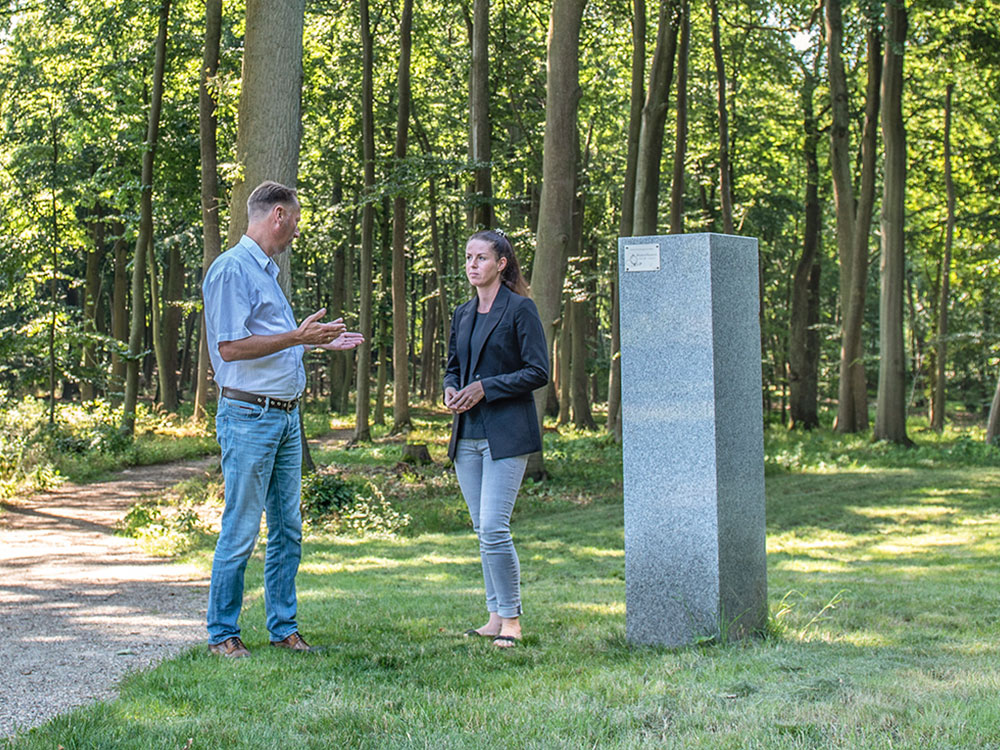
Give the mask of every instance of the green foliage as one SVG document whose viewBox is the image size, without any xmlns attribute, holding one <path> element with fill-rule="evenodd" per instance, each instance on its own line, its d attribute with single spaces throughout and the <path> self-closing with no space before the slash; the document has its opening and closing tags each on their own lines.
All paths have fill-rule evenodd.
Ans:
<svg viewBox="0 0 1000 750">
<path fill-rule="evenodd" d="M 781 426 L 772 426 L 765 431 L 765 470 L 768 475 L 784 473 L 830 473 L 842 470 L 873 470 L 891 468 L 927 468 L 957 466 L 1000 467 L 1000 447 L 985 443 L 982 427 L 961 429 L 953 426 L 940 435 L 926 428 L 926 419 L 911 419 L 908 431 L 915 444 L 910 448 L 883 441 L 872 441 L 870 432 L 847 435 L 840 435 L 823 430 L 807 432 L 790 432 Z"/>
<path fill-rule="evenodd" d="M 302 479 L 301 502 L 303 516 L 314 519 L 318 519 L 337 513 L 346 506 L 352 504 L 363 487 L 362 483 L 346 481 L 339 474 L 324 472 L 315 472 L 304 475 Z"/>
<path fill-rule="evenodd" d="M 303 477 L 301 502 L 304 517 L 312 520 L 314 525 L 329 531 L 366 536 L 393 536 L 407 527 L 411 517 L 397 510 L 373 481 L 360 482 L 345 479 L 336 473 L 318 472 Z"/>
<path fill-rule="evenodd" d="M 207 507 L 216 508 L 222 504 L 222 484 L 220 478 L 208 479 L 199 478 L 180 483 L 160 496 L 147 498 L 133 505 L 126 514 L 115 526 L 115 533 L 137 540 L 146 553 L 161 556 L 174 556 L 211 545 L 213 541 L 208 524 L 201 518 Z"/>
<path fill-rule="evenodd" d="M 0 497 L 44 489 L 68 479 L 72 481 L 92 480 L 115 469 L 133 465 L 145 465 L 218 452 L 218 447 L 213 437 L 202 428 L 187 423 L 183 417 L 162 414 L 140 404 L 137 416 L 137 438 L 131 441 L 119 432 L 120 410 L 105 401 L 96 401 L 85 404 L 61 403 L 57 406 L 54 423 L 48 423 L 48 407 L 45 401 L 28 395 L 18 401 L 6 401 L 6 408 L 0 409 Z"/>
</svg>

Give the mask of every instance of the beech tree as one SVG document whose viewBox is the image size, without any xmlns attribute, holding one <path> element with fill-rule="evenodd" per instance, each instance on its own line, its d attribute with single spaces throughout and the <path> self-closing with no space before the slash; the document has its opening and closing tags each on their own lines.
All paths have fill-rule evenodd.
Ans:
<svg viewBox="0 0 1000 750">
<path fill-rule="evenodd" d="M 158 36 L 156 41 L 152 91 L 149 111 L 146 141 L 142 161 L 140 212 L 140 226 L 133 259 L 131 320 L 122 425 L 122 432 L 130 436 L 134 433 L 135 413 L 139 390 L 139 368 L 145 341 L 145 289 L 146 261 L 153 234 L 152 197 L 153 168 L 159 132 L 160 114 L 163 96 L 163 79 L 166 54 L 167 26 L 170 9 L 170 0 L 163 0 L 160 7 Z"/>
<path fill-rule="evenodd" d="M 586 0 L 554 0 L 549 27 L 547 61 L 546 104 L 546 119 L 543 158 L 543 177 L 535 255 L 531 275 L 532 296 L 538 308 L 549 351 L 551 352 L 556 323 L 560 315 L 563 283 L 572 235 L 576 179 L 577 111 L 580 96 L 579 79 L 579 38 L 581 21 Z M 528 476 L 539 476 L 544 470 L 536 453 L 535 459 L 529 459 Z M 536 405 L 540 421 L 544 408 L 544 388 L 536 391 Z"/>
<path fill-rule="evenodd" d="M 886 0 L 886 41 L 883 67 L 882 106 L 882 133 L 885 146 L 885 155 L 881 229 L 882 237 L 881 283 L 879 313 L 879 346 L 880 358 L 877 405 L 874 438 L 903 444 L 911 443 L 906 433 L 906 360 L 903 331 L 903 294 L 905 267 L 905 226 L 906 137 L 903 115 L 903 65 L 908 19 L 905 0 Z"/>
<path fill-rule="evenodd" d="M 210 90 L 219 68 L 222 16 L 222 0 L 206 0 L 204 45 L 199 90 L 199 109 L 201 172 L 201 208 L 203 227 L 202 234 L 203 240 L 202 277 L 221 252 L 219 215 L 216 101 Z M 199 330 L 199 347 L 193 420 L 202 420 L 210 386 L 209 376 L 210 362 L 203 313 Z"/>
</svg>

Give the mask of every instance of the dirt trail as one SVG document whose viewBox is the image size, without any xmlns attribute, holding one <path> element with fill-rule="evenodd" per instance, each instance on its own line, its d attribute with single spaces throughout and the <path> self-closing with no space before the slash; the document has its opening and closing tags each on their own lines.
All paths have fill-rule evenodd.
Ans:
<svg viewBox="0 0 1000 750">
<path fill-rule="evenodd" d="M 215 458 L 128 469 L 116 475 L 113 480 L 89 485 L 64 485 L 50 492 L 3 504 L 0 516 L 0 679 L 0 738 L 41 723 L 76 706 L 112 696 L 119 679 L 128 672 L 148 666 L 202 640 L 207 581 L 205 571 L 142 554 L 131 540 L 113 535 L 113 526 L 142 495 L 159 491 L 182 480 L 207 474 L 219 461 Z"/>
</svg>

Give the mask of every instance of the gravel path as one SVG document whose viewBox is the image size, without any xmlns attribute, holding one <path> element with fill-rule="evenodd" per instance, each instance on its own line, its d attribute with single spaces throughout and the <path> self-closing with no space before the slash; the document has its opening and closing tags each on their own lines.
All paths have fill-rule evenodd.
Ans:
<svg viewBox="0 0 1000 750">
<path fill-rule="evenodd" d="M 219 462 L 213 458 L 125 470 L 108 482 L 80 486 L 69 485 L 10 504 L 0 504 L 0 738 L 34 726 L 74 707 L 114 696 L 119 678 L 204 641 L 204 618 L 208 575 L 201 569 L 143 555 L 131 540 L 113 535 L 113 526 L 142 495 L 159 491 L 179 481 L 206 473 Z"/>
</svg>

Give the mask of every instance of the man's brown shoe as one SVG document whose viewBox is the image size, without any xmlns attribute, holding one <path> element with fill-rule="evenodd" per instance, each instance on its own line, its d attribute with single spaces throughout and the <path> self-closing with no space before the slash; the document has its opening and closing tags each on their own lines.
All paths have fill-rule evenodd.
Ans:
<svg viewBox="0 0 1000 750">
<path fill-rule="evenodd" d="M 282 640 L 269 642 L 271 646 L 281 648 L 302 652 L 307 652 L 317 650 L 310 646 L 296 631 Z"/>
<path fill-rule="evenodd" d="M 214 654 L 230 658 L 240 658 L 250 656 L 250 652 L 245 646 L 239 637 L 234 636 L 215 644 L 209 644 L 209 651 Z"/>
</svg>

